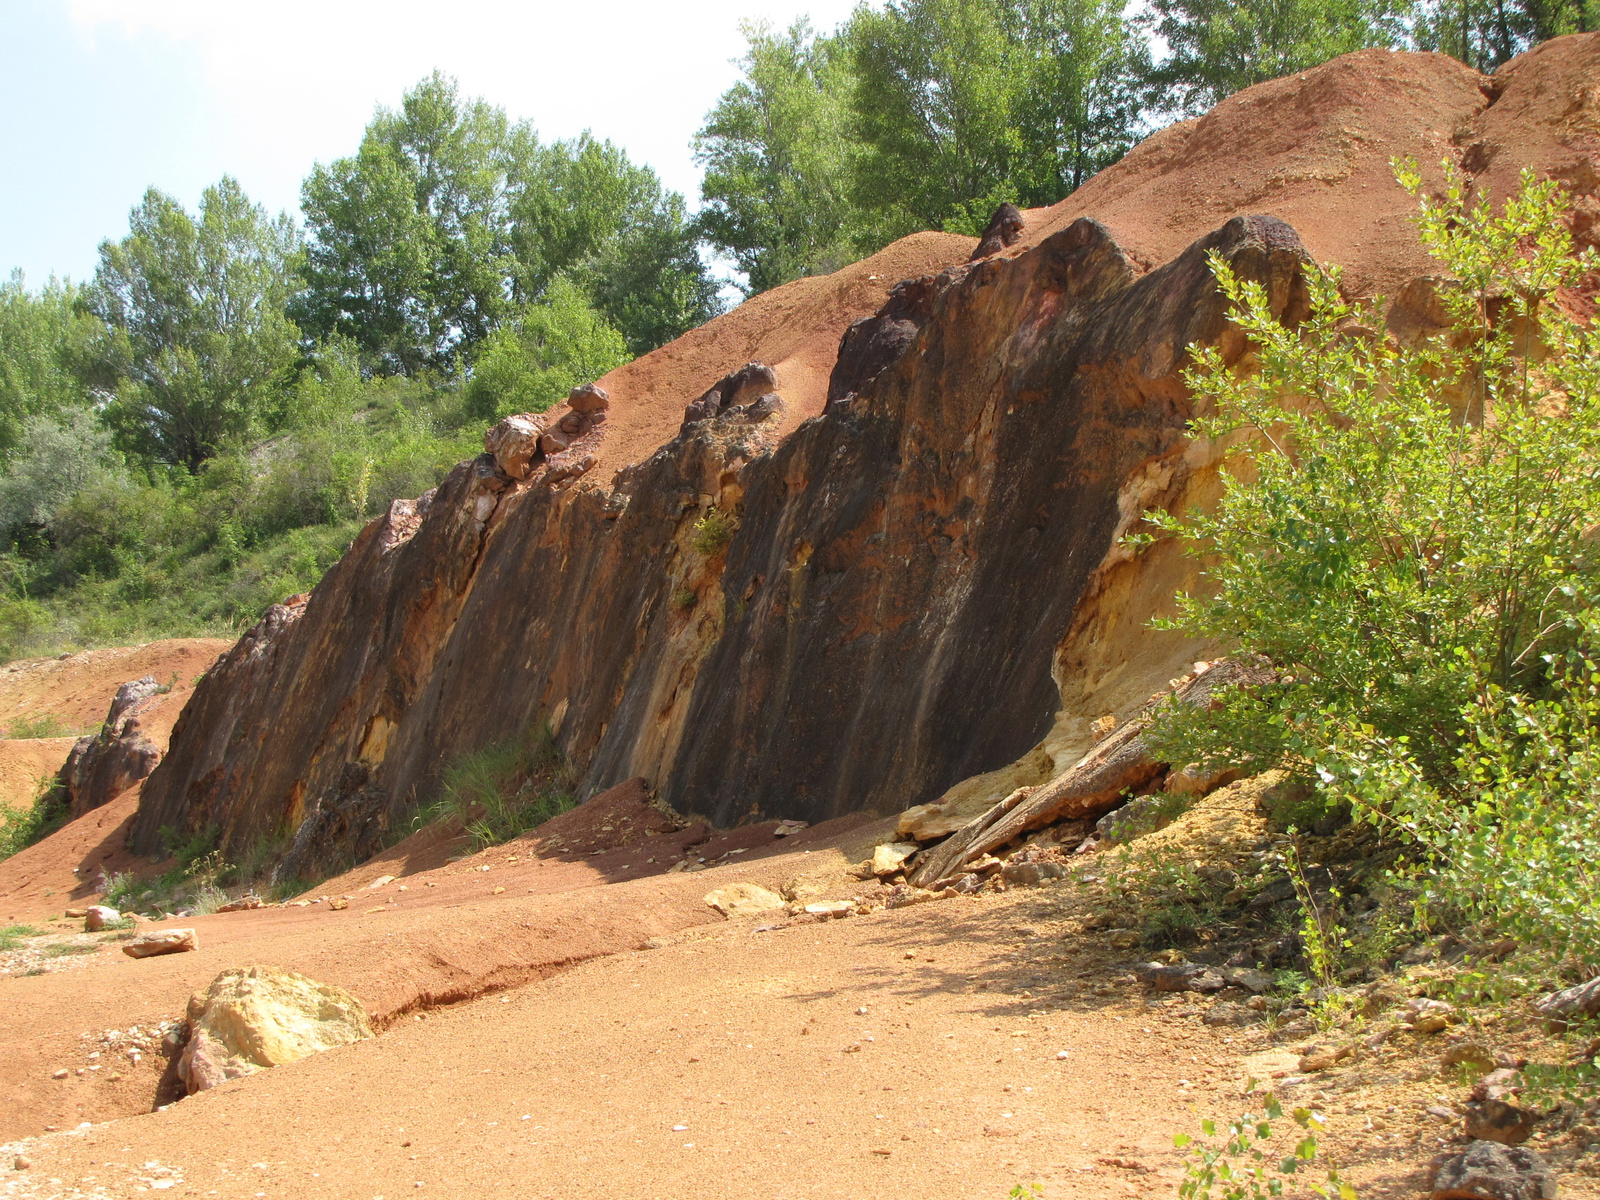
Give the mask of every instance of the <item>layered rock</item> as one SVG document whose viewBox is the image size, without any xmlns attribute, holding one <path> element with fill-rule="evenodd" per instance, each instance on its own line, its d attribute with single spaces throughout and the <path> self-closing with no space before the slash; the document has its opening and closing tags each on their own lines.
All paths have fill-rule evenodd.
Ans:
<svg viewBox="0 0 1600 1200">
<path fill-rule="evenodd" d="M 826 398 L 798 428 L 783 360 L 756 361 L 743 342 L 714 355 L 710 326 L 657 353 L 683 376 L 702 363 L 690 400 L 675 399 L 667 435 L 602 482 L 584 462 L 632 442 L 648 396 L 618 394 L 603 426 L 576 391 L 566 413 L 492 430 L 484 457 L 457 467 L 436 491 L 373 522 L 307 600 L 273 609 L 201 682 L 143 796 L 132 844 L 151 850 L 161 826 L 219 825 L 228 849 L 281 830 L 296 832 L 285 872 L 314 875 L 372 852 L 435 793 L 442 770 L 462 756 L 547 721 L 591 792 L 639 775 L 673 808 L 729 824 L 754 814 L 804 820 L 944 800 L 943 812 L 982 810 L 1023 788 L 1043 788 L 1091 749 L 1097 718 L 1128 714 L 1210 648 L 1147 628 L 1195 568 L 1171 542 L 1136 551 L 1121 539 L 1147 509 L 1210 502 L 1220 490 L 1219 448 L 1187 437 L 1192 402 L 1182 375 L 1190 345 L 1218 345 L 1229 362 L 1245 353 L 1206 264 L 1213 251 L 1263 287 L 1283 320 L 1304 312 L 1306 252 L 1293 228 L 1272 215 L 1214 219 L 1214 203 L 1158 213 L 1163 247 L 1183 230 L 1189 245 L 1156 260 L 1151 225 L 1132 224 L 1144 249 L 1131 258 L 1100 222 L 1066 212 L 1098 195 L 1127 223 L 1128 177 L 1193 188 L 1181 172 L 1228 137 L 1269 147 L 1251 167 L 1267 206 L 1313 214 L 1326 258 L 1328 186 L 1294 174 L 1302 145 L 1328 143 L 1359 102 L 1338 89 L 1364 80 L 1389 98 L 1381 138 L 1343 143 L 1356 181 L 1387 171 L 1388 154 L 1450 149 L 1448 130 L 1484 127 L 1489 98 L 1476 75 L 1437 57 L 1362 54 L 1234 98 L 1204 120 L 1158 137 L 996 252 L 900 283 L 873 317 L 845 325 Z M 1251 97 L 1292 93 L 1308 104 L 1295 146 L 1250 131 L 1274 116 Z M 1521 94 L 1516 79 L 1548 80 L 1521 63 L 1497 103 Z M 1400 213 L 1388 192 L 1346 203 Z M 779 316 L 787 300 L 757 298 Z"/>
<path fill-rule="evenodd" d="M 165 690 L 152 675 L 120 684 L 101 729 L 96 734 L 78 739 L 57 776 L 53 798 L 75 818 L 105 804 L 150 775 L 161 758 L 160 750 L 144 731 L 142 719 L 147 709 Z"/>
</svg>

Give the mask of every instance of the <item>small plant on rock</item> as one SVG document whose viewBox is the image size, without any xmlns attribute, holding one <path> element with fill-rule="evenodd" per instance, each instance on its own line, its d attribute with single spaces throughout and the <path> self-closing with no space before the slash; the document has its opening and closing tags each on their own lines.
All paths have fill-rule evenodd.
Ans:
<svg viewBox="0 0 1600 1200">
<path fill-rule="evenodd" d="M 708 558 L 713 557 L 730 543 L 736 527 L 734 521 L 714 506 L 697 520 L 693 528 L 692 544 L 696 551 Z"/>
</svg>

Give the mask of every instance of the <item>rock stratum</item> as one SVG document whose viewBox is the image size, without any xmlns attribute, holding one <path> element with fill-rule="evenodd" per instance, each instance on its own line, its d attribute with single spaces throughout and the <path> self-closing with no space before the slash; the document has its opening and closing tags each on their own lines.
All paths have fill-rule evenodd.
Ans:
<svg viewBox="0 0 1600 1200">
<path fill-rule="evenodd" d="M 841 272 L 776 289 L 599 381 L 605 420 L 557 410 L 537 425 L 567 432 L 535 454 L 532 426 L 491 440 L 522 449 L 461 463 L 434 491 L 373 521 L 313 592 L 274 607 L 200 681 L 142 794 L 129 845 L 154 853 L 162 827 L 219 826 L 226 850 L 289 834 L 284 875 L 325 876 L 392 843 L 453 761 L 545 721 L 583 773 L 586 794 L 640 776 L 671 806 L 726 826 L 757 816 L 815 821 L 856 811 L 979 811 L 1017 788 L 1044 784 L 1079 760 L 1098 717 L 1128 714 L 1208 648 L 1147 628 L 1193 571 L 1173 546 L 1130 552 L 1121 537 L 1149 507 L 1208 503 L 1219 493 L 1218 448 L 1188 437 L 1187 347 L 1216 344 L 1231 362 L 1246 354 L 1206 266 L 1212 252 L 1266 287 L 1282 320 L 1297 319 L 1312 261 L 1343 264 L 1351 291 L 1397 297 L 1387 318 L 1396 333 L 1426 327 L 1429 263 L 1408 226 L 1413 203 L 1392 181 L 1390 158 L 1413 157 L 1437 181 L 1441 159 L 1461 165 L 1479 193 L 1502 199 L 1527 166 L 1573 189 L 1578 235 L 1591 239 L 1600 146 L 1600 36 L 1578 35 L 1549 42 L 1484 78 L 1444 56 L 1365 51 L 1234 96 L 1204 117 L 1163 130 L 1056 207 L 1004 218 L 974 255 L 973 239 L 921 233 Z"/>
</svg>

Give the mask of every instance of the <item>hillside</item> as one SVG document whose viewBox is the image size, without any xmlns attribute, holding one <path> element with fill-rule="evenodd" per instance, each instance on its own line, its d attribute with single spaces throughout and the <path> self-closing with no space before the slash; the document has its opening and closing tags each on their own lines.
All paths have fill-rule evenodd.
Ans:
<svg viewBox="0 0 1600 1200">
<path fill-rule="evenodd" d="M 1222 446 L 1190 435 L 1198 405 L 1183 372 L 1200 346 L 1237 366 L 1249 352 L 1211 273 L 1211 255 L 1263 290 L 1273 322 L 1296 327 L 1317 262 L 1343 267 L 1351 294 L 1397 296 L 1386 317 L 1397 337 L 1433 321 L 1425 257 L 1390 162 L 1412 157 L 1435 189 L 1446 158 L 1484 195 L 1505 197 L 1524 166 L 1572 185 L 1580 242 L 1600 200 L 1600 34 L 1555 38 L 1485 78 L 1442 56 L 1365 51 L 1248 90 L 1152 138 L 1057 206 L 1027 212 L 1019 241 L 976 259 L 972 239 L 923 232 L 837 273 L 779 287 L 598 381 L 608 397 L 501 433 L 424 497 L 394 502 L 308 595 L 287 596 L 194 682 L 154 775 L 0 866 L 0 915 L 28 925 L 0 955 L 2 1195 L 467 1196 L 859 1197 L 868 1194 L 1112 1197 L 1170 1195 L 1185 1171 L 1172 1137 L 1258 1104 L 1262 1087 L 1329 1117 L 1321 1143 L 1364 1196 L 1462 1196 L 1432 1183 L 1430 1158 L 1461 1150 L 1499 1072 L 1527 1071 L 1531 1135 L 1565 1198 L 1600 1196 L 1595 1103 L 1573 1098 L 1591 1030 L 1493 1003 L 1516 940 L 1469 940 L 1390 913 L 1396 848 L 1347 819 L 1293 824 L 1294 793 L 1281 772 L 1209 774 L 1148 750 L 1142 709 L 1166 694 L 1199 709 L 1262 663 L 1215 662 L 1222 646 L 1150 628 L 1198 570 L 1172 541 L 1134 548 L 1122 538 L 1146 512 L 1215 502 Z M 212 979 L 251 964 L 282 967 L 350 993 L 377 1035 L 184 1095 L 183 1066 Z M 161 914 L 155 928 L 193 930 L 194 950 L 139 959 L 119 952 L 151 922 L 90 934 L 61 911 L 96 898 L 90 863 L 153 873 L 176 835 L 214 836 L 219 855 L 262 862 L 281 899 L 237 911 Z M 585 802 L 500 845 L 477 849 L 450 824 L 416 825 L 453 771 L 514 751 L 542 727 Z M 32 663 L 0 705 L 83 722 L 145 658 Z M 1315 896 L 1351 900 L 1348 934 L 1367 957 L 1312 983 Z M 210 646 L 155 646 L 146 653 L 191 680 Z M 512 785 L 528 791 L 542 769 L 529 756 Z"/>
</svg>

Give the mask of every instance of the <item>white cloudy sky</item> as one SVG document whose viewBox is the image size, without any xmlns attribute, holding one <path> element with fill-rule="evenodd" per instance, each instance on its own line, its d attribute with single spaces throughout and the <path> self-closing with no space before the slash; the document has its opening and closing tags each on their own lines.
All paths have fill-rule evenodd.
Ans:
<svg viewBox="0 0 1600 1200">
<path fill-rule="evenodd" d="M 805 12 L 819 28 L 830 29 L 849 13 L 854 0 L 696 0 L 695 4 L 630 0 L 270 0 L 0 0 L 0 277 L 20 266 L 34 285 L 53 272 L 81 279 L 92 272 L 98 241 L 125 233 L 127 212 L 149 185 L 159 186 L 192 206 L 204 186 L 229 172 L 270 209 L 296 208 L 300 181 L 312 163 L 352 152 L 376 104 L 395 105 L 404 89 L 436 68 L 457 77 L 468 94 L 483 96 L 553 139 L 589 129 L 620 144 L 694 201 L 699 177 L 688 145 L 704 113 L 737 75 L 741 17 L 784 23 Z"/>
</svg>

